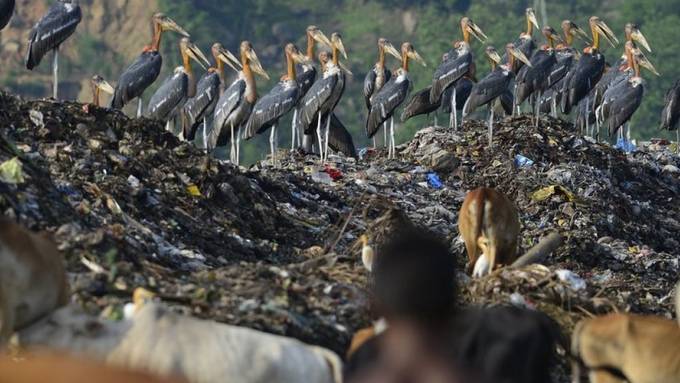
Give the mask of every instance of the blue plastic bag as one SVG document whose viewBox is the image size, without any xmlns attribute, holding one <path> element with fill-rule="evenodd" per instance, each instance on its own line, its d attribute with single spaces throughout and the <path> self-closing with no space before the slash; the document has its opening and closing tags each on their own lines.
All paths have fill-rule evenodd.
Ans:
<svg viewBox="0 0 680 383">
<path fill-rule="evenodd" d="M 627 140 L 623 138 L 619 138 L 616 143 L 614 147 L 615 148 L 620 150 L 626 153 L 630 153 L 636 151 L 636 147 L 632 142 Z"/>
<path fill-rule="evenodd" d="M 431 172 L 427 174 L 427 179 L 429 186 L 433 188 L 438 190 L 443 188 L 444 186 L 439 177 L 436 173 Z"/>
<path fill-rule="evenodd" d="M 534 161 L 518 153 L 515 157 L 515 165 L 518 167 L 531 167 L 534 163 Z"/>
</svg>

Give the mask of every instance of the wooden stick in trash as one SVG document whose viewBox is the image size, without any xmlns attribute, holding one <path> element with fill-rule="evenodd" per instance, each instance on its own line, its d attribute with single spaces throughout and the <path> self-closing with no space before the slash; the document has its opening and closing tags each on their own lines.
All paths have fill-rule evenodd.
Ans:
<svg viewBox="0 0 680 383">
<path fill-rule="evenodd" d="M 526 253 L 515 261 L 510 267 L 523 267 L 531 264 L 542 263 L 547 257 L 550 254 L 563 244 L 563 237 L 558 233 L 552 233 L 541 239 L 538 244 L 533 247 Z"/>
</svg>

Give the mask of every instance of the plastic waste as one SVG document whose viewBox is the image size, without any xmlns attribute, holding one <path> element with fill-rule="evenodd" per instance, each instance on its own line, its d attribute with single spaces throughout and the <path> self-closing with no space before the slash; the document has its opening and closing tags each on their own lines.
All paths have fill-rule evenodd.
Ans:
<svg viewBox="0 0 680 383">
<path fill-rule="evenodd" d="M 518 154 L 515 157 L 515 165 L 520 168 L 525 167 L 530 167 L 536 163 L 532 160 L 522 155 Z"/>
<path fill-rule="evenodd" d="M 439 177 L 436 173 L 431 172 L 427 174 L 427 178 L 429 186 L 433 188 L 438 190 L 443 188 L 444 186 Z"/>
</svg>

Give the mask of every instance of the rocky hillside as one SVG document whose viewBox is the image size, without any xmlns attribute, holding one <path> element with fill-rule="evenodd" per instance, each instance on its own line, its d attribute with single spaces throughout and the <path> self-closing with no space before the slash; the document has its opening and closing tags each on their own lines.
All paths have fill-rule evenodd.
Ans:
<svg viewBox="0 0 680 383">
<path fill-rule="evenodd" d="M 543 120 L 538 129 L 525 117 L 506 120 L 498 125 L 493 149 L 488 149 L 484 125 L 468 122 L 460 133 L 436 127 L 423 129 L 408 143 L 398 147 L 399 160 L 387 161 L 383 151 L 368 151 L 361 161 L 331 155 L 329 168 L 318 168 L 315 158 L 280 151 L 275 169 L 267 161 L 245 170 L 209 158 L 189 144 L 181 142 L 153 121 L 130 119 L 119 113 L 68 102 L 24 101 L 4 93 L 0 98 L 0 185 L 0 213 L 14 217 L 30 228 L 52 231 L 67 259 L 74 300 L 107 317 L 120 318 L 122 306 L 136 286 L 148 287 L 181 312 L 295 337 L 343 353 L 354 330 L 370 323 L 365 290 L 367 275 L 359 259 L 358 236 L 367 233 L 375 246 L 396 224 L 410 222 L 431 228 L 447 238 L 461 269 L 465 262 L 464 248 L 457 234 L 457 212 L 467 191 L 479 186 L 493 186 L 510 196 L 519 208 L 522 223 L 521 248 L 526 251 L 548 233 L 559 232 L 566 242 L 541 265 L 533 265 L 473 281 L 461 275 L 463 301 L 482 305 L 510 303 L 544 310 L 561 324 L 566 334 L 583 316 L 617 310 L 673 316 L 671 291 L 680 271 L 680 255 L 677 234 L 680 230 L 680 158 L 658 144 L 631 155 L 576 136 L 570 125 L 557 120 Z M 560 381 L 568 381 L 562 371 Z"/>
<path fill-rule="evenodd" d="M 64 98 L 85 100 L 90 97 L 87 82 L 91 76 L 93 68 L 102 68 L 104 75 L 111 77 L 122 63 L 130 61 L 141 48 L 140 36 L 145 42 L 150 33 L 149 20 L 150 16 L 159 9 L 157 0 L 140 1 L 130 0 L 81 0 L 81 5 L 84 10 L 84 17 L 73 38 L 63 45 L 61 52 L 64 58 L 60 62 L 63 84 L 62 92 Z M 47 56 L 36 73 L 24 71 L 23 63 L 31 28 L 47 10 L 51 1 L 45 0 L 17 0 L 15 14 L 8 27 L 0 33 L 2 44 L 2 53 L 0 57 L 0 66 L 10 69 L 3 71 L 3 83 L 16 92 L 26 95 L 41 96 L 50 91 L 51 81 L 50 60 Z"/>
</svg>

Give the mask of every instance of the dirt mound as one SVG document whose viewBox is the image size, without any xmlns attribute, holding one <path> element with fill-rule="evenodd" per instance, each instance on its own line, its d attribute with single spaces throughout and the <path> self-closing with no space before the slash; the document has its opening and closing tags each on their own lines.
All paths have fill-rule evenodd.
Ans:
<svg viewBox="0 0 680 383">
<path fill-rule="evenodd" d="M 431 228 L 447 238 L 461 268 L 465 262 L 464 247 L 457 234 L 457 212 L 467 191 L 479 186 L 494 186 L 517 202 L 522 222 L 522 250 L 526 250 L 554 230 L 565 236 L 565 244 L 547 260 L 546 266 L 533 265 L 519 270 L 506 270 L 477 281 L 464 280 L 463 295 L 466 302 L 485 304 L 511 303 L 544 309 L 568 330 L 585 315 L 618 309 L 671 316 L 671 291 L 680 271 L 677 233 L 680 228 L 680 159 L 664 150 L 645 149 L 628 156 L 606 145 L 579 138 L 570 125 L 555 119 L 542 120 L 538 129 L 526 117 L 511 118 L 497 124 L 493 148 L 488 148 L 485 125 L 468 121 L 460 132 L 431 128 L 420 131 L 412 141 L 399 147 L 400 160 L 387 161 L 383 152 L 368 150 L 361 161 L 331 156 L 332 168 L 317 167 L 315 158 L 280 152 L 278 170 L 263 163 L 246 170 L 206 157 L 201 151 L 165 132 L 162 126 L 150 120 L 129 119 L 120 113 L 91 107 L 86 113 L 80 104 L 21 100 L 3 93 L 0 97 L 0 165 L 16 157 L 25 180 L 5 178 L 0 184 L 0 212 L 16 217 L 30 228 L 52 230 L 66 256 L 76 299 L 94 311 L 117 318 L 132 289 L 141 285 L 157 292 L 179 310 L 203 317 L 292 336 L 343 352 L 354 330 L 370 323 L 365 288 L 367 276 L 360 263 L 357 237 L 367 232 L 375 245 L 396 222 L 408 221 Z"/>
</svg>

